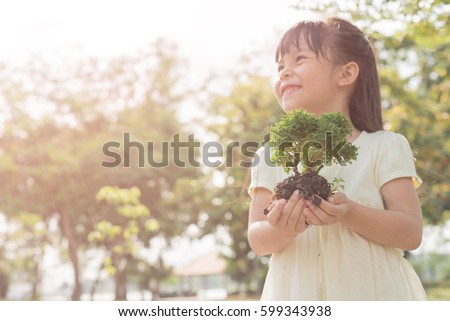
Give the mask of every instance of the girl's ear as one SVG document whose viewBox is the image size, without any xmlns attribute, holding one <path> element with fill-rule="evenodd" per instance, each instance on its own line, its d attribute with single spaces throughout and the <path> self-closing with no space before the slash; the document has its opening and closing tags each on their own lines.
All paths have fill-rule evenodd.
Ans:
<svg viewBox="0 0 450 321">
<path fill-rule="evenodd" d="M 356 82 L 356 80 L 359 74 L 359 66 L 354 62 L 350 62 L 346 64 L 341 66 L 341 71 L 340 76 L 338 80 L 338 86 L 343 87 L 351 85 Z"/>
</svg>

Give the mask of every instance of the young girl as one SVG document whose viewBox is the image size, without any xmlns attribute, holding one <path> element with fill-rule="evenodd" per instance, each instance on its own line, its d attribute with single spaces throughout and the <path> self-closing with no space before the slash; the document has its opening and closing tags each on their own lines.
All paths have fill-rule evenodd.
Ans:
<svg viewBox="0 0 450 321">
<path fill-rule="evenodd" d="M 349 140 L 359 148 L 357 160 L 346 166 L 336 165 L 325 167 L 319 173 L 330 181 L 335 177 L 345 179 L 343 192 L 337 192 L 318 206 L 294 193 L 288 201 L 280 200 L 270 205 L 272 192 L 276 184 L 288 176 L 282 170 L 266 162 L 268 149 L 262 147 L 257 153 L 259 161 L 252 169 L 252 178 L 249 191 L 252 197 L 249 216 L 248 239 L 253 251 L 259 255 L 273 254 L 262 296 L 262 300 L 427 300 L 426 295 L 418 277 L 403 255 L 403 250 L 414 250 L 420 245 L 422 236 L 422 214 L 414 183 L 420 181 L 416 174 L 413 156 L 407 141 L 402 135 L 383 130 L 378 76 L 374 53 L 366 37 L 357 27 L 344 20 L 334 17 L 325 21 L 297 23 L 283 35 L 276 51 L 276 60 L 278 64 L 278 78 L 274 86 L 275 95 L 284 111 L 302 108 L 317 115 L 338 111 L 343 113 L 351 122 L 354 128 Z"/>
</svg>

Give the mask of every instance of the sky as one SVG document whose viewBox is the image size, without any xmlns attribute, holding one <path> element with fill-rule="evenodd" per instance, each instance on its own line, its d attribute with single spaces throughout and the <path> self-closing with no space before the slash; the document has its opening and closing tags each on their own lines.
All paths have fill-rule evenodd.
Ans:
<svg viewBox="0 0 450 321">
<path fill-rule="evenodd" d="M 265 66 L 266 75 L 274 77 L 276 68 L 273 58 L 275 46 L 282 32 L 299 20 L 314 18 L 312 14 L 295 10 L 289 7 L 296 4 L 297 0 L 229 0 L 225 1 L 211 0 L 161 0 L 157 1 L 129 0 L 78 0 L 24 0 L 6 1 L 0 0 L 0 61 L 9 65 L 22 65 L 33 55 L 41 55 L 59 62 L 75 57 L 80 54 L 102 58 L 109 58 L 136 53 L 161 37 L 178 45 L 178 56 L 187 61 L 186 72 L 182 80 L 195 89 L 203 85 L 207 77 L 212 74 L 223 78 L 241 63 L 237 62 L 242 55 L 257 50 L 258 58 Z M 187 122 L 202 114 L 202 108 L 193 102 L 186 101 L 180 109 L 180 120 Z M 215 82 L 215 86 L 219 86 L 219 90 L 226 90 L 226 83 Z M 34 109 L 29 111 L 32 116 L 39 116 L 41 111 Z"/>
<path fill-rule="evenodd" d="M 162 1 L 120 0 L 82 0 L 78 1 L 50 0 L 19 0 L 12 2 L 0 1 L 0 34 L 1 44 L 0 59 L 19 62 L 30 53 L 43 52 L 55 52 L 80 46 L 89 54 L 105 57 L 134 52 L 161 36 L 180 44 L 182 54 L 193 60 L 194 66 L 201 62 L 209 67 L 212 62 L 215 68 L 226 67 L 238 56 L 253 46 L 262 44 L 270 40 L 275 44 L 277 38 L 272 38 L 275 30 L 283 30 L 304 16 L 289 7 L 296 0 L 231 0 L 227 1 L 205 0 L 166 0 Z"/>
</svg>

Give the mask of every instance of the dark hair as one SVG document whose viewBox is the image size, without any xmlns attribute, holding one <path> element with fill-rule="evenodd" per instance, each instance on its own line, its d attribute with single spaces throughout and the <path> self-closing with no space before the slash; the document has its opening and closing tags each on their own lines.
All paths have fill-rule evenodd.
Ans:
<svg viewBox="0 0 450 321">
<path fill-rule="evenodd" d="M 292 26 L 283 36 L 278 44 L 276 51 L 276 62 L 280 61 L 281 57 L 288 53 L 290 45 L 293 45 L 300 49 L 300 41 L 304 40 L 307 46 L 318 56 L 319 54 L 333 63 L 338 64 L 345 64 L 349 62 L 355 62 L 359 67 L 359 74 L 349 102 L 349 110 L 351 121 L 356 128 L 361 131 L 374 132 L 383 129 L 381 110 L 380 87 L 375 57 L 373 50 L 369 42 L 361 30 L 349 22 L 337 17 L 331 17 L 323 21 L 302 21 Z"/>
</svg>

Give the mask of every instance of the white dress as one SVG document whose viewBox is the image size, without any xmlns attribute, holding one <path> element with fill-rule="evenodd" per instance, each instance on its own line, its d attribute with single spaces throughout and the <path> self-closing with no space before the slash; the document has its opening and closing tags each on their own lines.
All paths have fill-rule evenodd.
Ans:
<svg viewBox="0 0 450 321">
<path fill-rule="evenodd" d="M 367 239 L 339 223 L 327 226 L 313 226 L 297 236 L 285 249 L 272 255 L 261 299 L 266 300 L 427 300 L 426 295 L 418 276 L 405 258 L 401 249 L 381 245 Z M 346 166 L 336 165 L 325 167 L 319 173 L 330 181 L 335 177 L 344 179 L 344 192 L 348 198 L 369 207 L 384 209 L 380 188 L 389 181 L 401 177 L 413 177 L 419 185 L 420 181 L 416 174 L 413 155 L 406 139 L 401 135 L 387 131 L 368 133 L 363 131 L 353 143 L 359 147 L 358 160 Z M 267 163 L 268 148 L 261 147 L 257 152 L 252 170 L 252 177 L 249 193 L 252 194 L 255 187 L 265 187 L 272 192 L 276 184 L 288 176 L 281 168 Z"/>
</svg>

